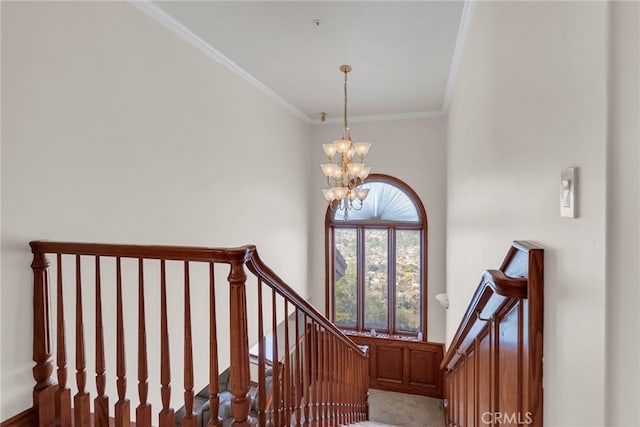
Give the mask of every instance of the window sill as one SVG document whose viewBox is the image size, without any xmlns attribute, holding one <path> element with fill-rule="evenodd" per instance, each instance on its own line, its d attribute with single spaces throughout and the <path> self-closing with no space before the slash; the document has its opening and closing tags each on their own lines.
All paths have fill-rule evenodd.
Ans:
<svg viewBox="0 0 640 427">
<path fill-rule="evenodd" d="M 375 333 L 377 334 L 372 336 L 370 332 L 359 332 L 359 331 L 340 329 L 345 335 L 350 336 L 362 337 L 383 339 L 386 340 L 394 340 L 406 342 L 422 342 L 414 336 L 404 335 L 391 335 L 384 333 Z"/>
</svg>

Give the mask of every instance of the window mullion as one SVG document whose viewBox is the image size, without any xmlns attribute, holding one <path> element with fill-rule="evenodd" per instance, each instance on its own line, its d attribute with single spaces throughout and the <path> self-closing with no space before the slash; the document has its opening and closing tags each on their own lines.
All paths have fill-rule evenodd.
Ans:
<svg viewBox="0 0 640 427">
<path fill-rule="evenodd" d="M 396 239 L 395 227 L 389 227 L 388 234 L 388 309 L 388 316 L 389 334 L 395 334 L 395 322 L 396 292 L 395 294 L 396 285 L 395 281 L 396 275 L 396 267 L 395 263 L 396 258 L 395 253 L 395 237 Z"/>
</svg>

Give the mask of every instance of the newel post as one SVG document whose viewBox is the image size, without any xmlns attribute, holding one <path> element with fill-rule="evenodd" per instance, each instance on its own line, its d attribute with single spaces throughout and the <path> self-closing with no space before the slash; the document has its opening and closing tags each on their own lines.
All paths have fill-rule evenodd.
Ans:
<svg viewBox="0 0 640 427">
<path fill-rule="evenodd" d="M 244 270 L 244 260 L 240 261 L 233 261 L 228 279 L 230 286 L 230 340 L 231 346 L 230 389 L 233 398 L 231 402 L 231 412 L 234 419 L 232 426 L 241 427 L 247 427 L 251 425 L 249 414 L 251 401 L 248 394 L 250 389 L 249 355 L 248 340 L 246 294 L 245 282 L 247 277 Z"/>
<path fill-rule="evenodd" d="M 45 254 L 33 249 L 34 257 L 31 265 L 34 275 L 33 312 L 33 360 L 35 364 L 33 371 L 33 376 L 36 383 L 33 392 L 33 403 L 38 419 L 38 426 L 52 425 L 55 421 L 55 387 L 52 377 L 53 367 L 51 343 L 50 304 L 49 292 L 48 271 L 49 264 Z"/>
</svg>

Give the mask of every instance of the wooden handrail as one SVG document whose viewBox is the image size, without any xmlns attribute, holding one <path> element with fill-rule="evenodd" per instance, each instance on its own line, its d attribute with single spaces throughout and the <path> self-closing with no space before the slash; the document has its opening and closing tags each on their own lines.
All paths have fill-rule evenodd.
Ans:
<svg viewBox="0 0 640 427">
<path fill-rule="evenodd" d="M 343 343 L 364 357 L 366 353 L 323 315 L 318 312 L 314 307 L 301 297 L 261 260 L 255 247 L 251 245 L 247 259 L 247 266 L 251 272 L 261 279 L 271 287 L 277 290 L 291 303 L 320 325 L 334 334 Z"/>
<path fill-rule="evenodd" d="M 249 245 L 233 248 L 211 248 L 180 246 L 143 245 L 108 244 L 92 243 L 60 242 L 40 240 L 29 242 L 33 253 L 99 256 L 130 258 L 161 259 L 175 261 L 193 261 L 223 263 L 245 262 L 248 255 L 255 250 L 255 246 Z"/>
<path fill-rule="evenodd" d="M 474 327 L 481 327 L 486 319 L 490 319 L 494 315 L 500 304 L 506 298 L 526 298 L 527 294 L 527 279 L 510 277 L 498 270 L 487 270 L 483 275 L 482 280 L 475 293 L 455 334 L 440 366 L 443 369 L 454 364 L 460 351 L 464 351 L 465 346 L 463 344 L 464 337 L 468 336 Z"/>
</svg>

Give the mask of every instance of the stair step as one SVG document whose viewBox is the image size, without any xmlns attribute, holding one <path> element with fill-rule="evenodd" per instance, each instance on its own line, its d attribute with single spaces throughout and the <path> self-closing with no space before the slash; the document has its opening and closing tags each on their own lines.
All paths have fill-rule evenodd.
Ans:
<svg viewBox="0 0 640 427">
<path fill-rule="evenodd" d="M 351 424 L 348 426 L 355 427 L 357 426 L 362 427 L 398 427 L 390 425 L 369 421 L 363 421 L 365 422 L 360 422 L 355 424 Z"/>
</svg>

